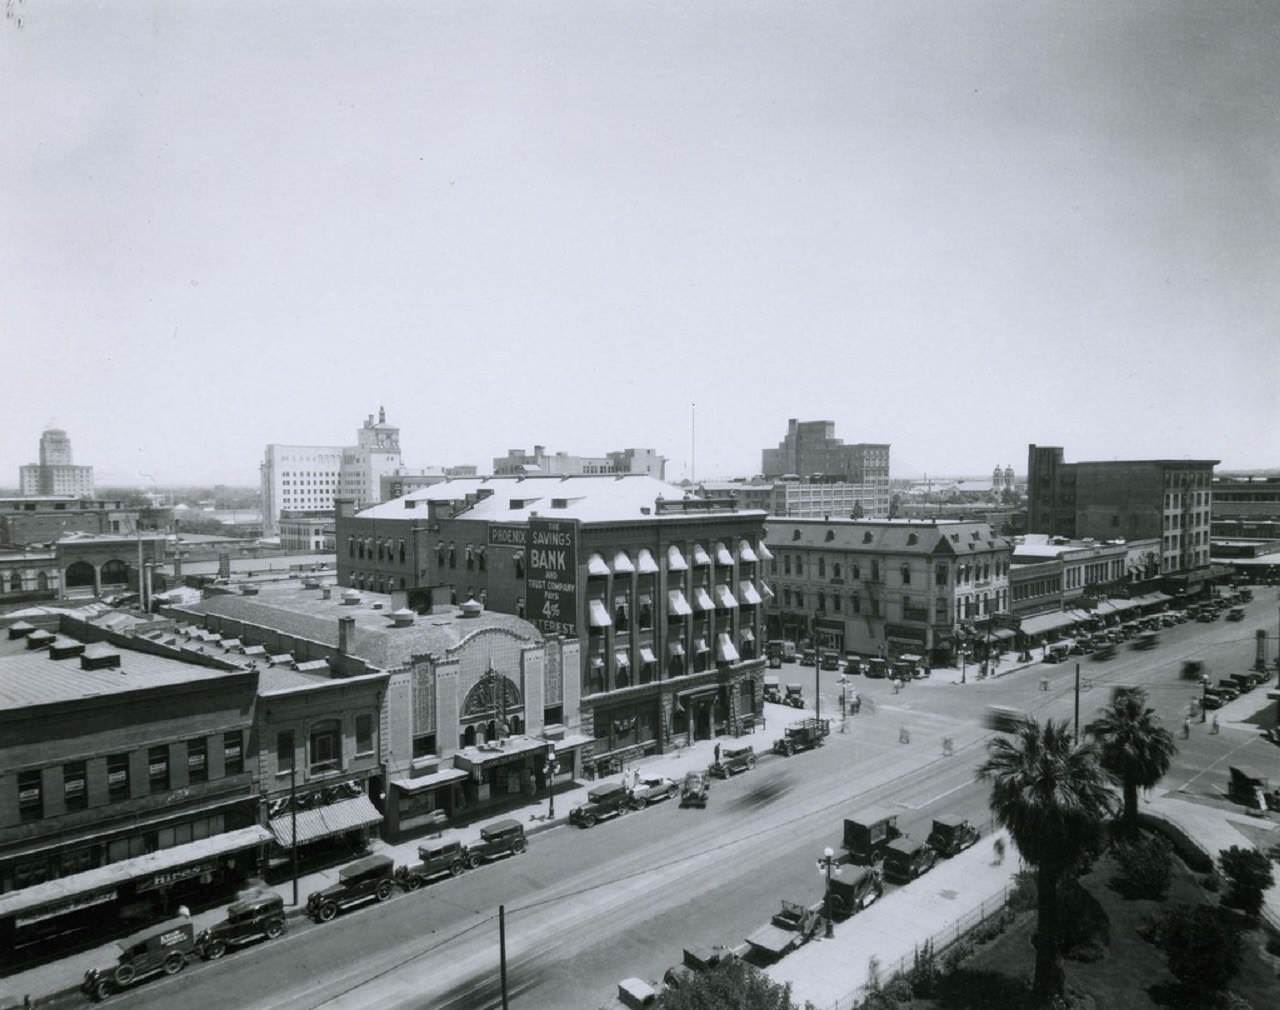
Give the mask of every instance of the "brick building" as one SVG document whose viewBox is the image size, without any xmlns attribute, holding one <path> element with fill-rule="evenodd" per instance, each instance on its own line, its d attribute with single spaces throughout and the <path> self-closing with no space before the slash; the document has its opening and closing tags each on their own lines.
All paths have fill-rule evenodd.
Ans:
<svg viewBox="0 0 1280 1010">
<path fill-rule="evenodd" d="M 1220 477 L 1213 480 L 1211 531 L 1213 539 L 1239 539 L 1272 540 L 1280 539 L 1280 476 L 1247 476 L 1243 477 Z"/>
<path fill-rule="evenodd" d="M 762 473 L 766 479 L 790 475 L 802 478 L 822 477 L 872 489 L 874 496 L 868 514 L 882 516 L 889 515 L 889 463 L 890 445 L 885 443 L 863 443 L 847 444 L 834 437 L 834 421 L 801 421 L 790 419 L 784 440 L 775 448 L 762 450 Z"/>
<path fill-rule="evenodd" d="M 37 544 L 49 544 L 70 533 L 132 535 L 137 529 L 138 511 L 126 507 L 124 501 L 86 497 L 42 496 L 28 497 L 0 498 L 0 544 L 19 547 Z"/>
</svg>

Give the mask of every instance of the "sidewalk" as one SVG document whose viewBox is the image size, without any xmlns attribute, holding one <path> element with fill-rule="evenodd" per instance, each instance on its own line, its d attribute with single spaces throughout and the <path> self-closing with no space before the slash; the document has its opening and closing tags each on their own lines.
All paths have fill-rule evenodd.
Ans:
<svg viewBox="0 0 1280 1010">
<path fill-rule="evenodd" d="M 484 826 L 501 820 L 518 819 L 530 836 L 567 824 L 569 810 L 586 801 L 588 789 L 603 783 L 620 779 L 618 775 L 557 790 L 555 797 L 556 820 L 548 821 L 548 800 L 544 795 L 525 804 L 463 826 L 446 828 L 440 835 L 425 835 L 392 845 L 373 838 L 368 851 L 392 856 L 398 865 L 418 863 L 417 847 L 456 840 L 466 844 L 477 841 Z M 712 763 L 717 742 L 726 747 L 751 746 L 758 752 L 768 752 L 774 739 L 782 735 L 783 727 L 793 721 L 814 715 L 813 711 L 766 703 L 764 724 L 748 734 L 699 741 L 675 751 L 642 759 L 624 770 L 638 769 L 643 776 L 664 776 L 679 782 L 688 770 L 702 770 Z M 112 942 L 0 979 L 0 993 L 29 994 L 35 999 L 78 986 L 88 969 L 113 964 L 119 952 Z M 298 885 L 299 902 L 304 905 L 308 894 L 336 882 L 340 865 L 299 876 Z M 224 918 L 226 905 L 205 910 L 191 916 L 197 932 Z M 293 887 L 291 880 L 269 886 L 283 897 L 288 915 L 302 915 L 302 909 L 291 906 Z"/>
<path fill-rule="evenodd" d="M 960 667 L 932 667 L 930 677 L 913 683 L 926 684 L 931 683 L 960 684 L 963 678 L 965 683 L 976 683 L 1000 677 L 1040 664 L 1041 660 L 1038 656 L 1027 662 L 1019 661 L 1017 652 L 1003 654 L 996 663 L 989 665 L 988 677 L 981 677 L 982 667 L 981 662 L 965 664 L 963 675 Z"/>
<path fill-rule="evenodd" d="M 889 891 L 869 908 L 836 925 L 833 939 L 817 938 L 765 970 L 773 982 L 791 982 L 794 1000 L 801 1005 L 810 1000 L 818 1010 L 849 1006 L 867 981 L 871 958 L 877 959 L 880 980 L 888 980 L 904 959 L 908 968 L 914 951 L 932 935 L 937 946 L 950 941 L 957 930 L 962 932 L 1001 904 L 1005 890 L 1022 864 L 1004 831 L 982 838 L 973 848 L 939 864 L 919 879 Z M 997 838 L 1003 839 L 1007 850 L 1003 860 L 997 863 L 993 849 Z"/>
</svg>

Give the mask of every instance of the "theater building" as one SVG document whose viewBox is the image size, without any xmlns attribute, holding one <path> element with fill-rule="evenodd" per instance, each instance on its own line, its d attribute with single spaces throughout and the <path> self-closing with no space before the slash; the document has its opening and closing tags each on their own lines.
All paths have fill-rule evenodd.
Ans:
<svg viewBox="0 0 1280 1010">
<path fill-rule="evenodd" d="M 340 583 L 346 587 L 385 587 L 404 592 L 409 608 L 418 612 L 475 598 L 488 610 L 525 617 L 544 634 L 577 641 L 576 669 L 564 664 L 564 697 L 576 696 L 581 734 L 593 738 L 583 749 L 587 771 L 739 728 L 762 713 L 764 603 L 770 592 L 761 568 L 770 555 L 761 544 L 765 514 L 683 495 L 681 489 L 643 475 L 575 476 L 535 476 L 450 480 L 355 514 L 349 503 L 338 502 L 337 539 Z"/>
</svg>

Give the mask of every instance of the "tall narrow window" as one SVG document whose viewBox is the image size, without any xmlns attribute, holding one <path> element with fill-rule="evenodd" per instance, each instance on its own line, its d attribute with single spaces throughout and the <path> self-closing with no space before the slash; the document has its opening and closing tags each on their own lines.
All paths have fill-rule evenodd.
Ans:
<svg viewBox="0 0 1280 1010">
<path fill-rule="evenodd" d="M 322 720 L 313 726 L 310 733 L 310 770 L 311 774 L 340 769 L 342 753 L 341 746 L 341 729 L 337 720 Z"/>
<path fill-rule="evenodd" d="M 84 810 L 88 804 L 86 763 L 81 761 L 67 763 L 63 767 L 64 791 L 65 806 L 68 811 Z"/>
<path fill-rule="evenodd" d="M 110 801 L 117 802 L 128 798 L 130 793 L 129 766 L 129 754 L 110 755 L 107 760 L 107 774 L 108 794 Z"/>
<path fill-rule="evenodd" d="M 358 755 L 372 754 L 374 748 L 373 717 L 369 714 L 361 714 L 356 717 L 356 751 Z"/>
<path fill-rule="evenodd" d="M 228 776 L 241 774 L 244 770 L 243 737 L 242 730 L 224 734 L 223 740 L 224 760 L 224 775 Z"/>
<path fill-rule="evenodd" d="M 187 759 L 188 779 L 190 783 L 201 783 L 208 780 L 207 742 L 206 738 L 195 738 L 187 742 Z"/>
<path fill-rule="evenodd" d="M 169 749 L 166 745 L 149 748 L 148 755 L 148 769 L 149 789 L 151 793 L 167 792 L 170 787 L 169 758 Z"/>
<path fill-rule="evenodd" d="M 44 817 L 42 773 L 38 769 L 18 773 L 18 786 L 20 819 L 23 823 L 38 820 Z"/>
<path fill-rule="evenodd" d="M 276 745 L 276 764 L 278 773 L 289 773 L 293 771 L 295 764 L 295 748 L 293 731 L 286 731 L 277 732 Z"/>
</svg>

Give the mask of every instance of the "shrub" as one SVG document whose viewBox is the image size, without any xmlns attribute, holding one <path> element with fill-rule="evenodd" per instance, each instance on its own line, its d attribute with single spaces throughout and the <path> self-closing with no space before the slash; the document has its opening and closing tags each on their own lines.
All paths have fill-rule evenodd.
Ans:
<svg viewBox="0 0 1280 1010">
<path fill-rule="evenodd" d="M 1262 907 L 1263 893 L 1275 882 L 1269 861 L 1266 856 L 1254 849 L 1233 846 L 1219 853 L 1219 864 L 1222 874 L 1226 878 L 1228 886 L 1223 899 L 1224 904 L 1240 909 L 1251 916 L 1257 916 Z"/>
<path fill-rule="evenodd" d="M 1013 888 L 1009 897 L 1008 906 L 1014 913 L 1034 910 L 1037 906 L 1037 898 L 1038 890 L 1034 872 L 1030 870 L 1022 870 L 1015 875 Z"/>
<path fill-rule="evenodd" d="M 1240 966 L 1243 955 L 1243 946 L 1239 933 L 1222 919 L 1215 909 L 1207 905 L 1178 905 L 1168 911 L 1159 929 L 1159 933 L 1171 973 L 1190 990 L 1205 994 L 1225 988 Z"/>
<path fill-rule="evenodd" d="M 1104 908 L 1077 880 L 1065 881 L 1061 889 L 1060 900 L 1063 949 L 1069 951 L 1075 948 L 1095 943 L 1105 946 L 1110 942 L 1110 923 Z"/>
<path fill-rule="evenodd" d="M 1072 960 L 1083 963 L 1095 963 L 1106 957 L 1107 947 L 1095 940 L 1076 946 L 1065 955 Z"/>
<path fill-rule="evenodd" d="M 1210 893 L 1216 893 L 1220 890 L 1221 884 L 1221 880 L 1219 876 L 1215 871 L 1207 874 L 1201 879 L 1201 883 L 1204 889 Z"/>
<path fill-rule="evenodd" d="M 943 962 L 943 975 L 951 975 L 957 972 L 961 966 L 974 952 L 975 948 L 973 943 L 967 939 L 961 939 L 950 946 L 944 955 Z"/>
<path fill-rule="evenodd" d="M 704 972 L 696 973 L 678 989 L 666 991 L 663 998 L 663 1010 L 711 1010 L 724 1007 L 737 1007 L 743 1010 L 796 1010 L 788 985 L 775 983 L 762 972 L 740 961 L 731 961 Z"/>
<path fill-rule="evenodd" d="M 927 941 L 924 946 L 915 948 L 912 967 L 907 975 L 913 996 L 924 998 L 931 998 L 935 992 L 940 971 L 931 941 Z"/>
<path fill-rule="evenodd" d="M 1119 890 L 1128 897 L 1161 900 L 1167 892 L 1171 881 L 1173 866 L 1173 850 L 1171 844 L 1161 835 L 1141 835 L 1136 838 L 1116 845 L 1114 853 L 1120 869 L 1120 876 L 1115 882 Z"/>
</svg>

